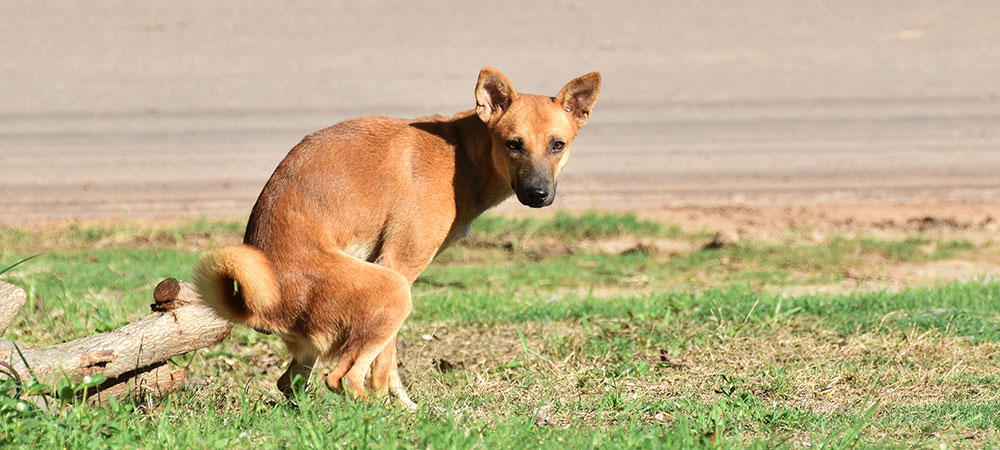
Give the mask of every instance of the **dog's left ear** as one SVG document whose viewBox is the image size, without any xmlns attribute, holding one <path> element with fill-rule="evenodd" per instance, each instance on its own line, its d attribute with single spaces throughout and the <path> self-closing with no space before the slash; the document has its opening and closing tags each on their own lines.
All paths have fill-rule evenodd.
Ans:
<svg viewBox="0 0 1000 450">
<path fill-rule="evenodd" d="M 571 81 L 563 88 L 555 99 L 556 104 L 567 112 L 578 128 L 583 126 L 587 122 L 591 111 L 598 97 L 601 78 L 599 72 L 592 72 Z"/>
</svg>

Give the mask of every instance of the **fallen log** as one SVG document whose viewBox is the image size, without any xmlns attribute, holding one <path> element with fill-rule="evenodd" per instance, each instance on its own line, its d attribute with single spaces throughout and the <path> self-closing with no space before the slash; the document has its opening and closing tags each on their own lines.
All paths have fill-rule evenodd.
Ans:
<svg viewBox="0 0 1000 450">
<path fill-rule="evenodd" d="M 167 359 L 216 344 L 229 336 L 232 324 L 218 316 L 201 302 L 195 290 L 187 283 L 170 278 L 161 282 L 154 292 L 153 313 L 115 330 L 44 348 L 16 348 L 13 342 L 0 339 L 0 362 L 8 366 L 0 371 L 0 378 L 33 378 L 42 383 L 51 384 L 65 377 L 77 380 L 89 375 L 103 375 L 108 378 L 96 391 L 117 396 L 127 391 L 126 386 L 163 392 L 175 389 L 184 381 L 184 370 L 171 370 L 165 364 Z"/>
</svg>

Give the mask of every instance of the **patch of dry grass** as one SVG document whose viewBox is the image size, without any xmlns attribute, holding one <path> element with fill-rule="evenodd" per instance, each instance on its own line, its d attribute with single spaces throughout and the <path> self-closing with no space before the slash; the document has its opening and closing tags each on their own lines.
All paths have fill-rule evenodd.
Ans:
<svg viewBox="0 0 1000 450">
<path fill-rule="evenodd" d="M 893 332 L 870 330 L 841 335 L 816 318 L 790 317 L 778 324 L 719 324 L 713 320 L 672 322 L 618 318 L 484 325 L 466 325 L 448 322 L 407 324 L 400 338 L 401 371 L 410 393 L 421 405 L 457 419 L 489 423 L 511 415 L 529 415 L 540 426 L 567 427 L 611 427 L 626 424 L 672 424 L 679 415 L 697 415 L 699 409 L 740 395 L 758 405 L 804 417 L 849 417 L 871 405 L 877 405 L 876 419 L 869 427 L 868 434 L 907 441 L 926 437 L 919 427 L 903 431 L 884 417 L 902 409 L 957 402 L 973 405 L 1000 402 L 1000 392 L 980 380 L 999 378 L 1000 342 L 974 343 L 970 338 L 951 336 L 941 330 Z M 205 355 L 195 370 L 240 386 L 251 375 L 251 386 L 277 396 L 273 383 L 284 367 L 283 350 L 273 340 L 265 339 L 242 346 L 224 346 L 237 353 Z M 764 439 L 797 436 L 795 430 L 782 430 L 761 422 L 743 422 L 745 436 Z"/>
<path fill-rule="evenodd" d="M 758 396 L 817 412 L 828 412 L 855 405 L 867 398 L 885 405 L 913 406 L 960 399 L 983 402 L 1000 400 L 1000 392 L 977 389 L 961 381 L 966 376 L 999 375 L 1000 344 L 990 342 L 975 344 L 968 338 L 942 335 L 939 331 L 892 333 L 868 332 L 847 336 L 824 329 L 817 321 L 799 317 L 776 329 L 755 328 L 734 336 L 714 333 L 711 326 L 687 323 L 669 324 L 608 319 L 591 323 L 589 332 L 580 322 L 559 322 L 450 328 L 442 325 L 417 329 L 421 336 L 404 336 L 401 353 L 415 368 L 407 368 L 410 376 L 433 376 L 434 361 L 446 360 L 454 370 L 477 373 L 477 388 L 485 395 L 501 395 L 511 386 L 500 380 L 501 390 L 493 390 L 489 381 L 494 378 L 510 378 L 513 373 L 528 371 L 552 380 L 553 393 L 567 403 L 581 395 L 598 395 L 610 380 L 625 382 L 626 392 L 664 398 L 676 398 L 695 394 L 703 400 L 711 400 L 723 376 L 737 380 L 746 390 Z M 615 339 L 629 339 L 638 344 L 626 351 L 604 351 L 612 327 Z M 667 326 L 686 329 L 676 336 L 662 329 Z M 677 337 L 683 341 L 682 347 L 670 349 Z M 532 393 L 520 393 L 516 397 L 531 397 Z M 431 391 L 430 398 L 443 393 Z"/>
</svg>

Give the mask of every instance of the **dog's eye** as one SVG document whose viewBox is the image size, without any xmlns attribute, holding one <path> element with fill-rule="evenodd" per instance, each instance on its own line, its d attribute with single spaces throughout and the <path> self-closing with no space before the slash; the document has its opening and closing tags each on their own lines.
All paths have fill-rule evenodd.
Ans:
<svg viewBox="0 0 1000 450">
<path fill-rule="evenodd" d="M 553 143 L 551 148 L 553 153 L 558 153 L 565 149 L 565 143 L 561 141 L 557 141 Z"/>
<path fill-rule="evenodd" d="M 507 140 L 505 144 L 507 149 L 513 152 L 518 152 L 522 151 L 521 143 L 517 140 L 513 139 L 509 140 Z"/>
</svg>

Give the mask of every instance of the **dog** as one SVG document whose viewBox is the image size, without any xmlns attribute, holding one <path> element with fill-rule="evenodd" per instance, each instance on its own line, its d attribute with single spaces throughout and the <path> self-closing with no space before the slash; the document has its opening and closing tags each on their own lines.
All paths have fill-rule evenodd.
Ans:
<svg viewBox="0 0 1000 450">
<path fill-rule="evenodd" d="M 204 302 L 224 318 L 281 337 L 294 359 L 277 383 L 280 391 L 290 398 L 308 383 L 315 363 L 338 360 L 324 380 L 330 390 L 357 398 L 393 395 L 401 405 L 414 409 L 397 372 L 396 336 L 411 308 L 411 284 L 436 255 L 467 234 L 474 218 L 514 194 L 522 204 L 535 208 L 550 206 L 555 198 L 558 175 L 567 162 L 578 130 L 587 122 L 599 93 L 601 77 L 596 71 L 568 82 L 555 97 L 518 93 L 507 77 L 489 66 L 481 70 L 475 90 L 476 108 L 450 117 L 438 115 L 410 120 L 369 116 L 348 120 L 306 136 L 280 163 L 261 192 L 249 218 L 243 244 L 220 249 L 205 256 L 195 270 L 196 286 Z"/>
</svg>

